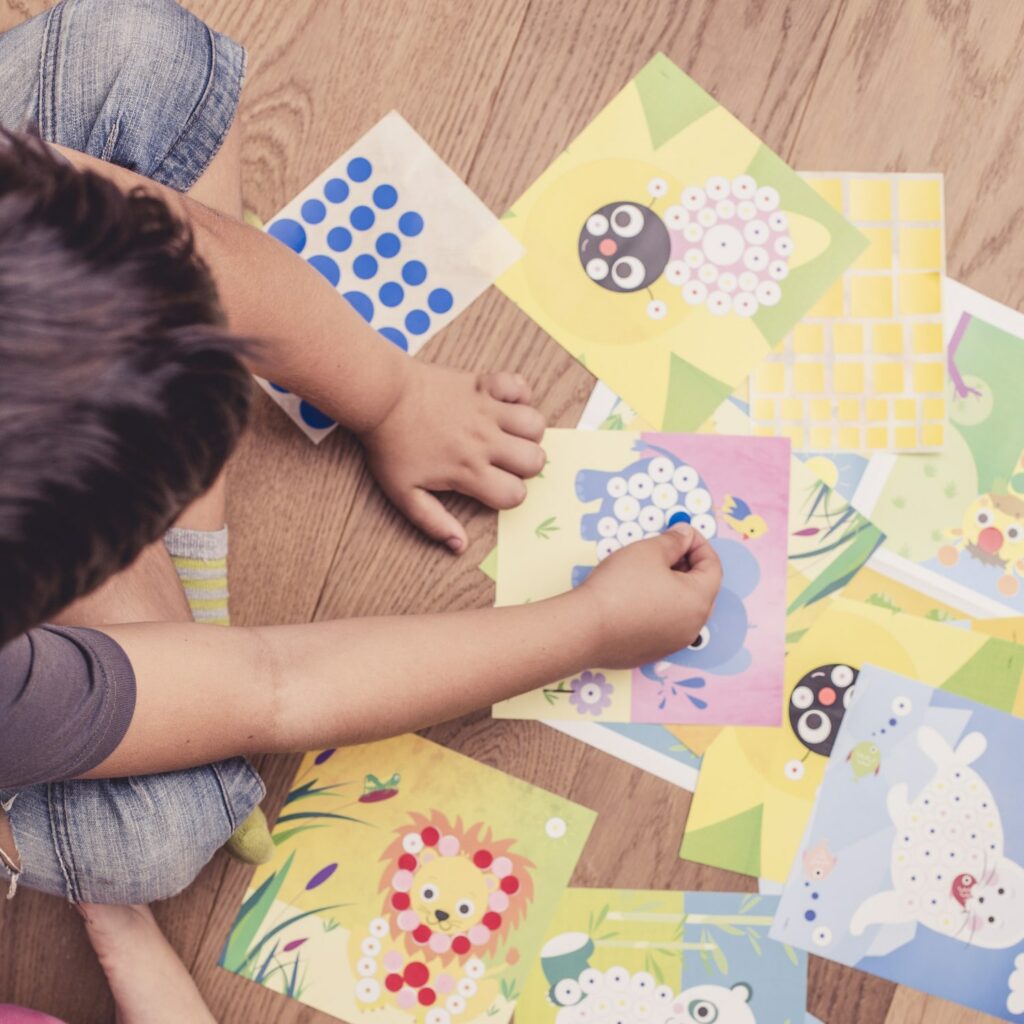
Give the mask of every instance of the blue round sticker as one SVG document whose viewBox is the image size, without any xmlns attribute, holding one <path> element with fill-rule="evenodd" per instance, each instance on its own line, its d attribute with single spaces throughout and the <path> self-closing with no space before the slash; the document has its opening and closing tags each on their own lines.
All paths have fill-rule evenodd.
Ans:
<svg viewBox="0 0 1024 1024">
<path fill-rule="evenodd" d="M 304 227 L 296 221 L 288 218 L 282 218 L 272 223 L 267 229 L 269 234 L 283 243 L 296 252 L 301 252 L 305 246 L 307 237 Z"/>
<path fill-rule="evenodd" d="M 313 428 L 320 429 L 334 425 L 335 421 L 309 402 L 302 400 L 299 409 L 300 415 L 303 421 L 309 426 Z"/>
<path fill-rule="evenodd" d="M 400 304 L 404 298 L 404 289 L 397 282 L 388 282 L 381 286 L 379 290 L 379 297 L 382 304 L 389 307 L 394 307 Z"/>
<path fill-rule="evenodd" d="M 375 244 L 376 250 L 382 258 L 392 258 L 398 254 L 401 248 L 401 242 L 396 234 L 389 232 L 385 232 L 378 237 Z"/>
<path fill-rule="evenodd" d="M 357 312 L 368 322 L 372 320 L 374 313 L 374 306 L 372 301 L 365 293 L 353 290 L 344 293 L 344 297 Z"/>
<path fill-rule="evenodd" d="M 326 278 L 334 287 L 338 285 L 340 278 L 340 270 L 336 262 L 328 256 L 319 254 L 309 257 L 308 263 L 312 266 Z"/>
<path fill-rule="evenodd" d="M 308 199 L 302 205 L 301 210 L 301 214 L 304 220 L 310 224 L 318 224 L 326 217 L 326 208 L 320 200 L 316 199 Z"/>
<path fill-rule="evenodd" d="M 333 178 L 328 180 L 324 187 L 324 195 L 327 200 L 333 203 L 340 203 L 347 199 L 349 192 L 349 186 L 345 180 L 338 178 Z"/>
<path fill-rule="evenodd" d="M 439 288 L 431 291 L 428 297 L 428 307 L 435 313 L 442 314 L 447 312 L 453 307 L 453 296 L 447 289 Z"/>
<path fill-rule="evenodd" d="M 373 200 L 375 205 L 379 208 L 383 210 L 391 209 L 396 204 L 398 197 L 396 189 L 392 186 L 388 184 L 384 184 L 377 187 L 373 193 Z"/>
<path fill-rule="evenodd" d="M 380 329 L 379 333 L 388 340 L 404 351 L 408 351 L 408 342 L 404 334 L 395 328 L 385 327 Z"/>
<path fill-rule="evenodd" d="M 356 229 L 362 231 L 367 230 L 372 227 L 375 221 L 375 213 L 370 207 L 363 205 L 359 205 L 353 210 L 350 219 L 352 226 Z"/>
<path fill-rule="evenodd" d="M 399 220 L 399 230 L 405 235 L 411 237 L 419 235 L 423 229 L 424 223 L 422 216 L 416 212 L 410 211 L 402 215 Z"/>
<path fill-rule="evenodd" d="M 402 266 L 402 278 L 409 286 L 416 286 L 422 284 L 425 280 L 427 276 L 427 270 L 424 264 L 417 260 L 410 260 Z"/>
<path fill-rule="evenodd" d="M 353 267 L 356 276 L 363 280 L 367 280 L 371 278 L 377 273 L 378 267 L 377 261 L 373 256 L 366 254 L 361 254 L 354 260 Z"/>
<path fill-rule="evenodd" d="M 344 252 L 351 246 L 352 240 L 352 233 L 347 229 L 341 226 L 332 228 L 328 233 L 327 238 L 328 245 L 333 251 L 340 252 Z"/>
<path fill-rule="evenodd" d="M 415 335 L 420 335 L 426 332 L 430 326 L 430 317 L 424 310 L 413 310 L 405 317 L 405 325 L 409 332 Z"/>
<path fill-rule="evenodd" d="M 366 181 L 372 174 L 372 166 L 369 161 L 362 157 L 358 157 L 351 160 L 347 167 L 347 171 L 350 177 L 353 181 L 360 182 Z"/>
</svg>

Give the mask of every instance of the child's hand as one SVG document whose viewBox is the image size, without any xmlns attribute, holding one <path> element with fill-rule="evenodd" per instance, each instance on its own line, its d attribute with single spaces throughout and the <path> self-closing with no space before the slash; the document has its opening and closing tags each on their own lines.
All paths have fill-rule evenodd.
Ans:
<svg viewBox="0 0 1024 1024">
<path fill-rule="evenodd" d="M 479 376 L 410 360 L 408 376 L 396 402 L 381 422 L 360 435 L 370 468 L 387 497 L 423 532 L 461 554 L 467 543 L 465 529 L 432 492 L 458 491 L 494 508 L 509 509 L 521 503 L 527 493 L 523 480 L 541 472 L 546 458 L 539 444 L 545 427 L 544 417 L 530 405 L 530 388 L 519 375 L 506 373 Z"/>
<path fill-rule="evenodd" d="M 721 583 L 722 571 L 718 556 L 704 537 L 688 525 L 677 525 L 657 537 L 631 544 L 603 560 L 580 587 L 594 605 L 596 648 L 592 661 L 594 666 L 606 668 L 629 668 L 653 662 L 692 643 L 706 623 Z"/>
</svg>

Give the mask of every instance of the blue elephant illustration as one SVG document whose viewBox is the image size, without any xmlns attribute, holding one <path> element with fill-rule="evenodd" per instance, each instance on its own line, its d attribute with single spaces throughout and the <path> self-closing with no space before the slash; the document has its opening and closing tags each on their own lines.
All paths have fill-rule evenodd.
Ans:
<svg viewBox="0 0 1024 1024">
<path fill-rule="evenodd" d="M 596 511 L 583 514 L 580 527 L 582 539 L 595 541 L 597 563 L 627 544 L 656 535 L 677 522 L 688 522 L 710 541 L 723 563 L 723 584 L 709 620 L 693 644 L 656 663 L 641 666 L 642 674 L 666 689 L 661 706 L 678 688 L 701 689 L 707 684 L 702 674 L 679 680 L 667 679 L 667 671 L 673 666 L 721 675 L 738 675 L 751 665 L 751 656 L 745 645 L 749 624 L 744 600 L 756 587 L 760 579 L 760 565 L 745 545 L 719 536 L 712 495 L 698 471 L 671 452 L 639 441 L 636 449 L 656 453 L 639 459 L 618 473 L 585 469 L 578 471 L 575 482 L 576 495 L 582 503 L 602 502 Z M 594 566 L 574 566 L 571 579 L 573 587 L 581 585 Z M 700 708 L 707 704 L 689 693 L 688 699 Z"/>
</svg>

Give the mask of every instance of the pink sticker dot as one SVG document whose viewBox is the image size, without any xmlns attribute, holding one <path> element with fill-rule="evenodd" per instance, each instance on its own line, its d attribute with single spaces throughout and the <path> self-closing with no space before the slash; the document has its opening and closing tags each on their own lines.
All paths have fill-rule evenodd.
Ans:
<svg viewBox="0 0 1024 1024">
<path fill-rule="evenodd" d="M 401 953 L 396 950 L 392 950 L 384 954 L 382 961 L 384 968 L 390 972 L 398 972 L 403 965 L 403 959 Z"/>
<path fill-rule="evenodd" d="M 437 976 L 435 983 L 435 987 L 441 994 L 446 994 L 454 990 L 455 986 L 455 979 L 449 974 L 444 973 Z"/>
<path fill-rule="evenodd" d="M 471 928 L 468 933 L 468 937 L 471 943 L 475 946 L 481 946 L 487 943 L 490 937 L 491 932 L 485 925 L 478 923 Z"/>
<path fill-rule="evenodd" d="M 460 849 L 460 844 L 458 838 L 453 835 L 445 835 L 439 841 L 437 847 L 442 856 L 450 857 L 458 854 Z"/>
<path fill-rule="evenodd" d="M 404 1009 L 410 1009 L 416 1005 L 417 1000 L 415 991 L 409 987 L 405 987 L 395 995 L 395 1001 L 399 1008 Z"/>
<path fill-rule="evenodd" d="M 498 890 L 490 894 L 488 901 L 489 909 L 499 913 L 502 913 L 508 909 L 509 905 L 509 900 L 508 896 L 504 891 Z"/>
<path fill-rule="evenodd" d="M 399 892 L 408 892 L 412 885 L 414 877 L 411 871 L 403 870 L 396 871 L 391 884 L 393 889 Z"/>
<path fill-rule="evenodd" d="M 440 954 L 446 953 L 450 949 L 452 941 L 450 937 L 442 933 L 436 932 L 431 935 L 428 945 L 433 952 Z"/>
<path fill-rule="evenodd" d="M 493 874 L 500 878 L 506 877 L 513 871 L 512 864 L 509 858 L 503 856 L 495 859 L 491 867 Z"/>
<path fill-rule="evenodd" d="M 398 926 L 402 931 L 407 932 L 413 931 L 419 924 L 419 917 L 417 913 L 411 910 L 406 910 L 399 914 L 397 921 Z"/>
</svg>

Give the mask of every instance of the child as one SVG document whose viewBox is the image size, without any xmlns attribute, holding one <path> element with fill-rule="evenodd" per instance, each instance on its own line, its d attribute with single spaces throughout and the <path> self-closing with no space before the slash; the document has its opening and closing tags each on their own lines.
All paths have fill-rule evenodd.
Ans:
<svg viewBox="0 0 1024 1024">
<path fill-rule="evenodd" d="M 252 370 L 309 399 L 358 436 L 378 485 L 413 524 L 457 554 L 466 549 L 466 533 L 433 492 L 457 490 L 496 508 L 513 508 L 543 464 L 542 421 L 520 376 L 475 376 L 410 359 L 380 339 L 316 272 L 278 242 L 242 224 L 237 131 L 231 127 L 244 73 L 245 53 L 169 0 L 66 0 L 0 38 L 0 124 L 12 131 L 35 125 L 46 144 L 8 135 L 0 143 L 0 642 L 0 803 L 0 875 L 80 904 L 144 904 L 179 892 L 258 805 L 265 790 L 244 755 L 360 742 L 421 728 L 597 665 L 622 668 L 654 660 L 689 643 L 703 626 L 718 589 L 721 568 L 708 544 L 687 526 L 631 546 L 603 562 L 577 591 L 524 607 L 261 628 L 209 629 L 192 616 L 227 622 L 223 466 L 246 420 Z"/>
</svg>

